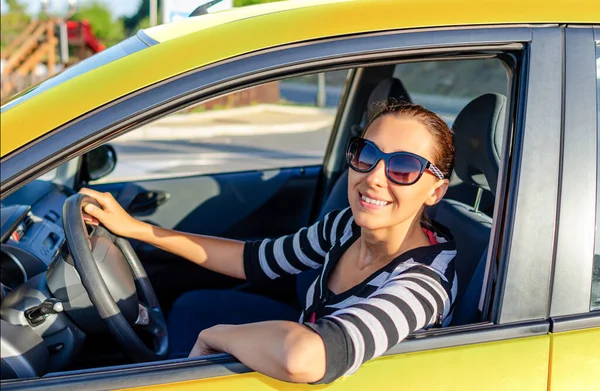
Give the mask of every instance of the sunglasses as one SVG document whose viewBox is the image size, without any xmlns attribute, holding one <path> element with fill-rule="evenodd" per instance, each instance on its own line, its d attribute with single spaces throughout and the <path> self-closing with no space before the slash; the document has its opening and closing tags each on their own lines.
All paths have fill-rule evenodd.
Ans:
<svg viewBox="0 0 600 391">
<path fill-rule="evenodd" d="M 362 173 L 370 172 L 378 163 L 382 159 L 384 160 L 387 178 L 397 185 L 411 185 L 417 182 L 420 178 L 425 170 L 429 171 L 440 180 L 445 178 L 442 172 L 432 163 L 426 159 L 418 155 L 408 152 L 404 152 L 384 153 L 371 141 L 358 137 L 351 137 L 347 151 L 347 163 L 355 171 Z"/>
</svg>

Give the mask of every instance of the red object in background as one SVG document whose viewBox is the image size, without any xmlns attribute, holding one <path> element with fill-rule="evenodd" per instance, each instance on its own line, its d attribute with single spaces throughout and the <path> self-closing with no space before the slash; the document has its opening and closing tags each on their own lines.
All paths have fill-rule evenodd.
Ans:
<svg viewBox="0 0 600 391">
<path fill-rule="evenodd" d="M 105 45 L 100 42 L 93 33 L 90 23 L 85 19 L 81 21 L 73 21 L 71 20 L 67 21 L 67 27 L 68 37 L 69 41 L 83 39 L 83 40 L 91 50 L 95 53 L 99 52 L 105 49 Z"/>
</svg>

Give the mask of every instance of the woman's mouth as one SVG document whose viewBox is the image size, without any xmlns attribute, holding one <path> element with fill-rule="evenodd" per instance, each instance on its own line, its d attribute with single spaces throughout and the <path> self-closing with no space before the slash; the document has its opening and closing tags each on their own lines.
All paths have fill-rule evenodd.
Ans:
<svg viewBox="0 0 600 391">
<path fill-rule="evenodd" d="M 391 202 L 374 198 L 369 197 L 359 192 L 359 200 L 362 207 L 369 209 L 380 209 L 386 206 L 391 204 Z"/>
</svg>

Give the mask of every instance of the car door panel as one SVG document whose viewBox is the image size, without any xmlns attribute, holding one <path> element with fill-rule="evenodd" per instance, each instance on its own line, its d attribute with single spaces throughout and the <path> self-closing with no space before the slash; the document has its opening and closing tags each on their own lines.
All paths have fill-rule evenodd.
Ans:
<svg viewBox="0 0 600 391">
<path fill-rule="evenodd" d="M 600 93 L 598 81 L 600 70 L 597 66 L 600 50 L 597 43 L 600 37 L 599 30 L 583 26 L 569 26 L 565 29 L 564 124 L 563 129 L 559 225 L 557 231 L 557 245 L 550 308 L 552 322 L 551 335 L 551 358 L 549 378 L 549 389 L 554 391 L 571 390 L 599 390 L 598 371 L 600 367 L 600 312 L 592 304 L 595 260 L 598 256 L 598 208 L 599 204 L 598 187 L 600 176 L 598 169 L 598 142 L 600 110 L 598 104 Z"/>
<path fill-rule="evenodd" d="M 369 390 L 390 390 L 400 388 L 410 390 L 529 390 L 546 390 L 550 340 L 547 335 L 507 340 L 384 356 L 364 364 L 358 372 L 348 377 L 343 377 L 328 385 L 315 386 L 282 382 L 255 372 L 208 378 L 183 382 L 135 388 L 136 391 L 151 391 L 165 390 L 182 391 L 204 389 L 228 391 L 233 390 L 308 390 L 313 389 L 358 391 Z"/>
<path fill-rule="evenodd" d="M 552 362 L 550 367 L 549 380 L 549 390 L 554 391 L 581 390 L 592 390 L 600 388 L 598 380 L 598 370 L 600 367 L 600 356 L 598 352 L 600 348 L 600 327 L 581 330 L 574 330 L 550 334 L 551 346 L 551 351 L 550 355 Z M 598 317 L 600 323 L 600 314 Z"/>
</svg>

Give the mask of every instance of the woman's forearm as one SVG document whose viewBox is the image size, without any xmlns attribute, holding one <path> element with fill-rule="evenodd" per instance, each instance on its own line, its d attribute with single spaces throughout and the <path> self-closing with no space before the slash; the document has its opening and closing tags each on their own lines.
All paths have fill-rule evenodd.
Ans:
<svg viewBox="0 0 600 391">
<path fill-rule="evenodd" d="M 284 321 L 270 321 L 241 325 L 219 325 L 203 331 L 200 335 L 196 345 L 190 356 L 205 354 L 198 345 L 229 353 L 253 370 L 283 381 L 306 383 L 315 382 L 324 377 L 326 366 L 325 347 L 320 336 L 305 326 L 294 322 Z"/>
<path fill-rule="evenodd" d="M 131 233 L 130 237 L 150 244 L 164 250 L 180 256 L 211 270 L 237 278 L 246 279 L 243 264 L 243 255 L 244 243 L 240 241 L 186 233 L 167 229 L 139 221 L 134 232 Z"/>
</svg>

